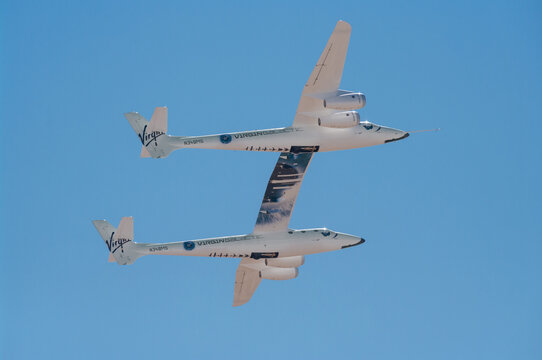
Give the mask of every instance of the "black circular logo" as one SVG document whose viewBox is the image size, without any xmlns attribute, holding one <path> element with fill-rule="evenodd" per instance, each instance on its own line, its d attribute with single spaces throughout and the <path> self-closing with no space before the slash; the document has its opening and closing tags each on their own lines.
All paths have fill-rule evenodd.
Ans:
<svg viewBox="0 0 542 360">
<path fill-rule="evenodd" d="M 232 138 L 231 135 L 227 134 L 223 134 L 225 135 L 220 135 L 220 140 L 223 144 L 227 144 L 231 142 Z"/>
<path fill-rule="evenodd" d="M 184 249 L 188 251 L 193 250 L 195 247 L 195 243 L 191 241 L 187 241 L 183 243 Z"/>
</svg>

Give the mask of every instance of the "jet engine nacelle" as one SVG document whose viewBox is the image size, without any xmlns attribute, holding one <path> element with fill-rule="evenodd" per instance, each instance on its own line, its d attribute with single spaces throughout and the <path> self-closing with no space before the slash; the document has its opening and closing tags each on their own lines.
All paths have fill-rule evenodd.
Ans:
<svg viewBox="0 0 542 360">
<path fill-rule="evenodd" d="M 344 112 L 340 112 L 324 117 L 318 119 L 318 125 L 320 126 L 332 128 L 348 128 L 356 126 L 360 123 L 360 117 L 358 112 L 354 111 L 346 111 Z"/>
<path fill-rule="evenodd" d="M 266 267 L 260 271 L 260 276 L 265 279 L 274 280 L 287 280 L 296 278 L 298 275 L 298 268 L 288 268 L 270 267 Z"/>
<path fill-rule="evenodd" d="M 302 255 L 300 256 L 296 256 L 277 258 L 273 258 L 265 259 L 265 264 L 269 266 L 281 268 L 289 268 L 298 267 L 304 264 L 304 256 Z"/>
<path fill-rule="evenodd" d="M 366 96 L 362 93 L 346 93 L 340 95 L 329 98 L 324 99 L 323 104 L 325 109 L 326 108 L 340 110 L 353 110 L 360 109 L 364 107 L 366 103 Z"/>
</svg>

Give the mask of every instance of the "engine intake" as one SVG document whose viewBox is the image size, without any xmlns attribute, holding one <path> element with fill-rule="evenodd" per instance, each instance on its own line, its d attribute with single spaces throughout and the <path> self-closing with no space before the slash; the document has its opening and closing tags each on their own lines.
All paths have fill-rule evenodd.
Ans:
<svg viewBox="0 0 542 360">
<path fill-rule="evenodd" d="M 346 93 L 334 97 L 328 98 L 323 101 L 324 108 L 334 109 L 339 110 L 353 110 L 360 109 L 364 107 L 366 103 L 366 96 L 362 93 Z"/>
<path fill-rule="evenodd" d="M 260 271 L 260 277 L 265 279 L 274 280 L 287 280 L 296 278 L 298 275 L 298 269 L 294 267 L 295 268 L 288 268 L 270 267 L 266 267 Z"/>
<path fill-rule="evenodd" d="M 326 117 L 318 118 L 318 125 L 320 126 L 332 128 L 348 128 L 356 126 L 360 123 L 360 117 L 358 112 L 354 111 L 347 111 L 345 112 L 339 112 Z"/>
</svg>

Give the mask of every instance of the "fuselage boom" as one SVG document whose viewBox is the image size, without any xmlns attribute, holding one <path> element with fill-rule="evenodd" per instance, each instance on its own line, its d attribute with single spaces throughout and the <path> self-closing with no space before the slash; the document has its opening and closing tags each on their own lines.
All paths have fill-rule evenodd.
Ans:
<svg viewBox="0 0 542 360">
<path fill-rule="evenodd" d="M 165 243 L 134 243 L 134 249 L 140 256 L 147 255 L 165 255 L 188 256 L 217 257 L 248 258 L 252 259 L 286 257 L 312 254 L 337 250 L 362 243 L 364 239 L 355 236 L 336 232 L 323 228 L 318 229 L 292 230 L 273 233 L 251 234 Z"/>
<path fill-rule="evenodd" d="M 209 135 L 184 137 L 180 136 L 167 136 L 164 140 L 174 149 L 188 148 L 207 149 L 239 150 L 246 151 L 289 152 L 303 152 L 305 147 L 309 147 L 321 152 L 351 149 L 377 145 L 404 138 L 409 134 L 403 131 L 365 122 L 351 128 L 330 128 L 310 126 L 304 127 L 289 127 L 248 131 Z"/>
</svg>

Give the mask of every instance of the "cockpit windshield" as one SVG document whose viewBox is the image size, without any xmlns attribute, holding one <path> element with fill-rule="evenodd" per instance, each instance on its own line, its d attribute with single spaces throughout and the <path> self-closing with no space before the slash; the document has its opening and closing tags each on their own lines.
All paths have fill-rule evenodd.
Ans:
<svg viewBox="0 0 542 360">
<path fill-rule="evenodd" d="M 361 125 L 367 130 L 373 130 L 377 127 L 375 125 L 367 121 L 363 121 L 365 122 L 361 122 Z"/>
</svg>

